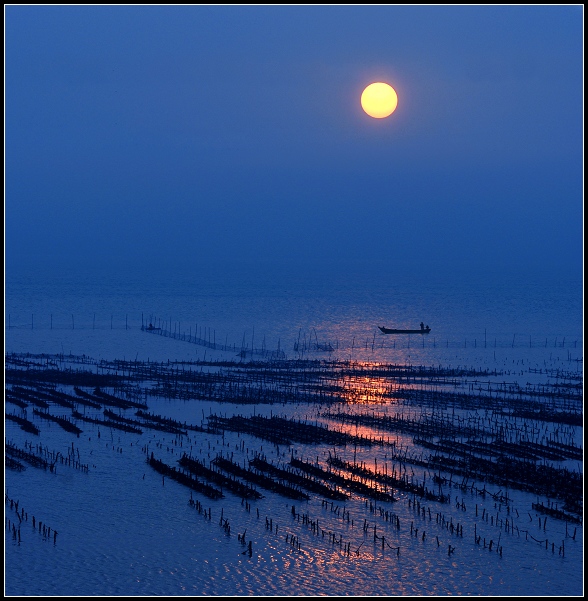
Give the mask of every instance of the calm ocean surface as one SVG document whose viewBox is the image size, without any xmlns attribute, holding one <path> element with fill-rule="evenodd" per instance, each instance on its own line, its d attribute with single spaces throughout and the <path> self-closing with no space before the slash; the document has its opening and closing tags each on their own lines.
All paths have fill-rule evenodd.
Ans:
<svg viewBox="0 0 588 601">
<path fill-rule="evenodd" d="M 156 473 L 146 462 L 147 452 L 172 465 L 185 450 L 207 462 L 223 452 L 242 464 L 257 451 L 279 465 L 294 456 L 323 463 L 334 448 L 323 445 L 275 445 L 249 435 L 228 432 L 224 436 L 193 432 L 184 437 L 146 430 L 141 436 L 83 423 L 80 437 L 65 432 L 55 423 L 33 417 L 30 407 L 27 415 L 42 431 L 37 437 L 7 420 L 5 439 L 19 447 L 41 444 L 53 452 L 74 453 L 89 469 L 87 474 L 61 464 L 55 473 L 30 466 L 21 472 L 5 469 L 5 494 L 30 515 L 16 540 L 10 527 L 5 528 L 5 595 L 355 595 L 583 595 L 583 528 L 550 518 L 544 523 L 530 505 L 547 499 L 508 489 L 508 503 L 498 501 L 505 491 L 491 484 L 485 497 L 447 485 L 451 503 L 424 502 L 417 512 L 412 495 L 399 494 L 397 503 L 375 507 L 358 494 L 342 504 L 352 521 L 314 495 L 307 501 L 293 501 L 268 491 L 249 507 L 229 491 L 221 501 L 193 495 L 211 515 L 210 520 L 190 504 L 190 490 Z M 210 269 L 178 274 L 12 274 L 5 279 L 5 353 L 84 355 L 98 361 L 119 359 L 156 362 L 228 359 L 238 361 L 240 350 L 282 351 L 288 359 L 322 359 L 498 370 L 492 382 L 543 384 L 554 374 L 583 374 L 583 277 L 554 271 L 526 273 L 386 273 L 382 272 Z M 149 412 L 199 425 L 209 414 L 278 415 L 319 422 L 321 409 L 314 404 L 245 405 L 148 397 Z M 376 327 L 418 328 L 421 321 L 432 328 L 430 335 L 383 336 Z M 392 469 L 385 448 L 360 450 L 362 462 Z M 209 346 L 141 331 L 149 323 L 185 338 L 197 337 Z M 39 534 L 29 521 L 33 515 L 59 533 L 56 539 Z M 583 445 L 582 427 L 566 426 L 566 434 L 576 445 Z M 395 513 L 401 526 L 398 530 L 380 516 L 380 508 Z M 433 482 L 426 468 L 414 466 L 414 477 Z M 374 524 L 389 542 L 386 546 L 373 540 Z M 316 535 L 304 520 L 320 522 L 324 533 Z M 456 537 L 446 525 L 462 524 L 464 536 Z M 243 532 L 253 551 L 250 557 L 237 535 Z M 339 456 L 354 460 L 352 448 L 337 449 Z M 5 520 L 16 521 L 15 511 L 5 504 Z M 231 522 L 230 534 L 220 525 L 221 516 Z M 401 436 L 401 442 L 410 448 L 413 437 Z M 331 353 L 316 351 L 316 345 L 332 347 Z M 582 462 L 573 461 L 568 467 L 582 471 Z M 341 544 L 350 542 L 351 554 L 344 554 Z M 55 415 L 67 414 L 66 408 L 50 409 Z M 17 406 L 5 404 L 6 412 L 19 412 Z M 507 516 L 512 521 L 508 532 L 502 527 Z M 484 538 L 484 545 L 475 542 L 476 533 Z M 232 350 L 213 350 L 216 343 Z M 479 521 L 482 512 L 493 520 Z"/>
</svg>

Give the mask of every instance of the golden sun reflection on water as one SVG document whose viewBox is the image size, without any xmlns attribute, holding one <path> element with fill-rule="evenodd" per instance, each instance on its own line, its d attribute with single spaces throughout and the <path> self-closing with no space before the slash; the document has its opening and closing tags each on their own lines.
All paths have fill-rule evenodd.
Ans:
<svg viewBox="0 0 588 601">
<path fill-rule="evenodd" d="M 412 367 L 401 364 L 390 365 L 363 361 L 356 361 L 352 362 L 341 362 L 331 375 L 328 383 L 330 388 L 341 400 L 350 404 L 372 404 L 377 403 L 396 404 L 402 401 L 402 397 L 397 393 L 401 390 L 414 389 L 422 386 L 422 382 L 412 371 Z"/>
<path fill-rule="evenodd" d="M 380 403 L 384 401 L 386 395 L 390 396 L 392 393 L 392 387 L 382 378 L 377 378 L 366 376 L 355 377 L 354 375 L 343 379 L 343 399 L 348 403 L 356 403 L 365 404 Z M 397 400 L 390 397 L 390 401 Z"/>
<path fill-rule="evenodd" d="M 330 429 L 362 439 L 373 441 L 389 449 L 384 449 L 383 456 L 390 456 L 394 451 L 389 445 L 398 449 L 406 448 L 412 441 L 412 436 L 403 434 L 395 427 L 393 433 L 387 423 L 388 419 L 417 419 L 419 412 L 410 406 L 402 393 L 408 390 L 420 389 L 423 384 L 410 368 L 400 365 L 389 365 L 366 361 L 341 364 L 329 372 L 327 386 L 331 396 L 339 401 L 326 409 L 322 407 L 318 409 L 318 416 Z M 354 450 L 354 457 L 365 454 L 361 444 Z"/>
</svg>

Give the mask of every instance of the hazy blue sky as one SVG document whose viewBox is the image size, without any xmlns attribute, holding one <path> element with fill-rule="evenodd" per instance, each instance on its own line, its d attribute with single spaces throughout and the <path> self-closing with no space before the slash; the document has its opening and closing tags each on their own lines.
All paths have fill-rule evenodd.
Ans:
<svg viewBox="0 0 588 601">
<path fill-rule="evenodd" d="M 159 269 L 209 262 L 317 262 L 342 265 L 373 262 L 384 269 L 403 264 L 440 269 L 457 265 L 583 266 L 583 6 L 137 6 L 5 6 L 5 264 L 7 272 L 32 266 L 143 266 Z M 381 79 L 397 89 L 399 105 L 393 116 L 379 121 L 364 114 L 359 101 L 364 86 Z"/>
</svg>

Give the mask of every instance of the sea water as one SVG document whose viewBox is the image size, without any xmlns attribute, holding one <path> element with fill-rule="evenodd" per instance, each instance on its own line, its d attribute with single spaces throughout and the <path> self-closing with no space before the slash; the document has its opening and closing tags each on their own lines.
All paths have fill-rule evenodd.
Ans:
<svg viewBox="0 0 588 601">
<path fill-rule="evenodd" d="M 322 445 L 275 445 L 241 434 L 211 435 L 192 433 L 186 438 L 146 430 L 141 436 L 103 429 L 83 422 L 80 438 L 65 432 L 56 424 L 34 419 L 42 431 L 39 437 L 23 432 L 14 422 L 6 421 L 5 439 L 20 447 L 36 443 L 66 455 L 71 449 L 89 469 L 87 474 L 60 465 L 55 473 L 29 466 L 24 472 L 5 471 L 5 496 L 58 532 L 56 539 L 40 535 L 29 522 L 21 524 L 19 540 L 5 528 L 5 593 L 9 595 L 389 595 L 403 594 L 580 595 L 583 591 L 583 530 L 551 518 L 544 524 L 530 506 L 540 498 L 514 490 L 507 491 L 512 511 L 518 511 L 518 536 L 476 521 L 474 511 L 503 519 L 505 508 L 495 499 L 449 489 L 451 504 L 422 503 L 434 517 L 423 520 L 411 497 L 403 494 L 391 507 L 402 527 L 395 530 L 366 499 L 355 497 L 344 503 L 350 522 L 341 519 L 341 511 L 312 494 L 310 501 L 295 502 L 270 492 L 248 506 L 230 492 L 218 502 L 192 494 L 209 513 L 196 512 L 188 489 L 156 473 L 145 461 L 150 452 L 171 465 L 186 451 L 207 462 L 220 453 L 235 453 L 242 462 L 261 451 L 270 461 L 285 465 L 292 456 L 323 462 L 332 450 Z M 118 359 L 155 362 L 221 360 L 246 361 L 276 352 L 289 359 L 334 359 L 351 362 L 472 368 L 498 372 L 495 381 L 541 384 L 549 373 L 583 374 L 582 277 L 566 272 L 437 272 L 248 268 L 225 267 L 176 273 L 15 273 L 5 280 L 5 352 L 86 356 L 96 361 Z M 242 405 L 149 397 L 149 411 L 193 424 L 211 414 L 280 415 L 318 421 L 319 409 L 311 405 Z M 429 335 L 384 336 L 377 326 L 414 329 L 422 322 L 432 328 Z M 372 450 L 361 456 L 370 465 L 386 463 L 385 451 Z M 459 540 L 444 525 L 450 521 L 463 524 L 465 536 Z M 319 536 L 304 525 L 305 516 L 322 524 Z M 573 440 L 582 445 L 582 428 L 571 428 Z M 485 545 L 474 543 L 474 528 L 481 528 Z M 372 536 L 373 527 L 390 542 L 383 546 Z M 162 330 L 151 334 L 141 328 L 151 323 Z M 251 557 L 237 535 L 252 543 Z M 5 505 L 5 519 L 15 520 L 14 511 Z M 233 525 L 229 534 L 221 524 L 221 516 Z M 432 477 L 415 468 L 419 479 Z M 350 448 L 338 451 L 350 460 Z M 342 542 L 354 552 L 343 553 Z M 498 539 L 504 552 L 496 553 Z M 505 492 L 490 486 L 492 494 Z"/>
</svg>

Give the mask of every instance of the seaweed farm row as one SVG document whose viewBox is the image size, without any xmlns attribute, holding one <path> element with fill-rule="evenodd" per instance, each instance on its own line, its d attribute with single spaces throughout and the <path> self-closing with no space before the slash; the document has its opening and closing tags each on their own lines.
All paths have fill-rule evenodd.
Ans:
<svg viewBox="0 0 588 601">
<path fill-rule="evenodd" d="M 565 561 L 578 561 L 582 543 L 583 497 L 583 383 L 578 374 L 559 370 L 528 371 L 530 385 L 520 373 L 495 370 L 337 361 L 291 360 L 147 361 L 95 360 L 89 356 L 10 354 L 5 359 L 6 540 L 28 554 L 41 545 L 71 557 L 88 539 L 112 545 L 109 527 L 142 541 L 172 541 L 164 554 L 176 563 L 211 562 L 214 557 L 236 557 L 235 564 L 253 575 L 273 561 L 290 562 L 298 574 L 326 561 L 342 574 L 362 572 L 372 578 L 375 564 L 393 579 L 404 570 L 431 564 L 437 570 L 479 562 L 484 573 L 516 572 L 522 564 L 566 570 Z"/>
<path fill-rule="evenodd" d="M 89 357 L 10 354 L 6 356 L 5 377 L 16 387 L 21 382 L 57 383 L 105 390 L 110 387 L 125 393 L 126 400 L 114 398 L 111 402 L 146 408 L 141 396 L 146 394 L 177 399 L 195 399 L 244 404 L 287 403 L 323 403 L 334 402 L 357 403 L 398 402 L 433 406 L 515 410 L 528 412 L 527 417 L 573 421 L 580 426 L 582 417 L 583 379 L 577 372 L 545 370 L 545 381 L 540 384 L 521 386 L 517 381 L 508 381 L 510 372 L 491 370 L 375 364 L 339 361 L 279 360 L 246 363 L 239 361 L 187 361 L 159 363 L 139 361 L 92 361 Z M 104 392 L 99 392 L 103 404 L 107 402 Z"/>
<path fill-rule="evenodd" d="M 353 461 L 338 465 L 335 453 L 325 465 L 326 473 L 310 472 L 322 468 L 303 463 L 297 465 L 297 495 L 301 496 L 305 477 L 314 476 L 312 487 L 326 498 L 344 494 L 343 483 L 369 471 L 356 462 L 357 447 L 383 447 L 389 462 L 398 464 L 399 475 L 373 472 L 374 485 L 404 490 L 443 502 L 443 495 L 412 479 L 410 483 L 400 474 L 407 465 L 423 467 L 442 478 L 462 478 L 517 488 L 563 502 L 569 511 L 581 514 L 583 503 L 582 447 L 576 441 L 575 427 L 583 426 L 583 383 L 576 373 L 546 372 L 543 383 L 524 387 L 506 379 L 507 374 L 482 370 L 327 361 L 277 360 L 265 362 L 218 361 L 170 362 L 95 361 L 85 356 L 13 354 L 6 356 L 6 404 L 16 408 L 6 412 L 6 419 L 18 423 L 22 429 L 39 437 L 45 421 L 52 421 L 78 438 L 87 424 L 139 435 L 151 429 L 184 438 L 189 432 L 211 435 L 232 431 L 277 445 L 302 448 L 323 445 L 330 448 L 355 449 Z M 190 423 L 148 412 L 150 398 L 184 401 L 211 401 L 246 406 L 277 405 L 310 407 L 305 416 L 296 418 L 277 415 L 202 415 L 201 423 Z M 231 468 L 233 476 L 244 480 L 242 497 L 248 485 L 273 476 L 273 491 L 293 486 L 283 468 L 266 465 L 263 478 L 259 453 L 248 466 Z M 213 482 L 221 466 L 227 469 L 227 458 L 217 457 L 214 467 L 201 467 L 198 474 L 191 458 L 184 457 L 178 467 Z M 26 410 L 30 407 L 37 420 L 31 420 Z"/>
</svg>

